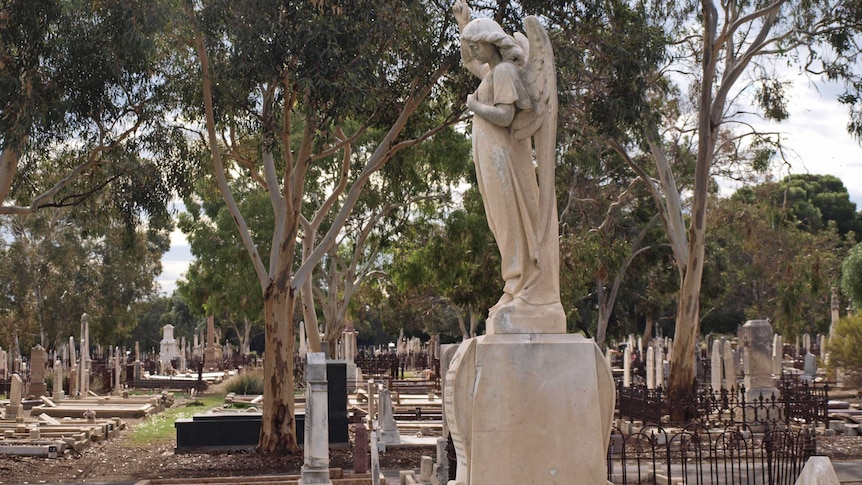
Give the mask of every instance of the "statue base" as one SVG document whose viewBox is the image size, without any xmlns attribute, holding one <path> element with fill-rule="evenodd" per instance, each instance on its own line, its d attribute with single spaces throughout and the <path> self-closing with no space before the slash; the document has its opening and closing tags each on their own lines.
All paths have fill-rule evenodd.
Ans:
<svg viewBox="0 0 862 485">
<path fill-rule="evenodd" d="M 615 391 L 611 371 L 594 341 L 575 334 L 484 335 L 464 341 L 458 349 L 448 370 L 444 395 L 445 415 L 456 449 L 458 460 L 456 485 L 538 484 L 593 485 L 607 483 L 606 457 L 614 409 Z"/>
<path fill-rule="evenodd" d="M 514 301 L 492 308 L 486 323 L 486 335 L 509 334 L 566 334 L 566 317 L 565 312 L 560 302 L 542 305 L 534 305 L 517 298 Z"/>
</svg>

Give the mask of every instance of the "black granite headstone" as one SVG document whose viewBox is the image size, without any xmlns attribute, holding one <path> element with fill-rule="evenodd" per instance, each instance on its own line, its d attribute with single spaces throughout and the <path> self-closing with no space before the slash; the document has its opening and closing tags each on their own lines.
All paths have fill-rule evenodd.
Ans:
<svg viewBox="0 0 862 485">
<path fill-rule="evenodd" d="M 261 413 L 237 413 L 220 413 L 196 415 L 192 418 L 178 419 L 175 423 L 177 434 L 177 453 L 187 453 L 211 450 L 216 451 L 231 451 L 252 449 L 258 444 L 262 417 Z M 346 361 L 327 361 L 328 410 L 329 418 L 329 441 L 331 447 L 343 447 L 349 444 L 348 429 L 349 425 L 347 407 L 348 401 L 346 377 Z M 304 442 L 304 414 L 296 414 L 297 441 L 301 447 Z"/>
</svg>

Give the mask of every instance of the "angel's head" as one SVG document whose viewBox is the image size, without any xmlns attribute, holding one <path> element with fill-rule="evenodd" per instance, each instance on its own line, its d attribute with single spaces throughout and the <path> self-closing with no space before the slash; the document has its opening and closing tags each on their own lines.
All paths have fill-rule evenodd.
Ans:
<svg viewBox="0 0 862 485">
<path fill-rule="evenodd" d="M 503 60 L 508 61 L 520 66 L 524 64 L 524 51 L 511 35 L 506 34 L 499 24 L 493 20 L 488 18 L 478 18 L 471 21 L 466 25 L 461 34 L 461 40 L 470 44 L 477 44 L 481 42 L 485 42 L 495 46 Z"/>
</svg>

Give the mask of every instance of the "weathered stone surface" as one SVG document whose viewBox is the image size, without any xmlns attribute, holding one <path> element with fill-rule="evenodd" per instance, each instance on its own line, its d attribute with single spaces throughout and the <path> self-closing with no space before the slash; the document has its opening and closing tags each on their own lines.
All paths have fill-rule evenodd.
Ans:
<svg viewBox="0 0 862 485">
<path fill-rule="evenodd" d="M 472 485 L 511 483 L 525 484 L 554 483 L 573 485 L 592 485 L 606 483 L 605 455 L 609 439 L 615 395 L 611 373 L 595 343 L 578 335 L 537 335 L 498 335 L 478 337 L 464 342 L 452 362 L 447 381 L 447 416 L 458 456 L 457 482 Z"/>
</svg>

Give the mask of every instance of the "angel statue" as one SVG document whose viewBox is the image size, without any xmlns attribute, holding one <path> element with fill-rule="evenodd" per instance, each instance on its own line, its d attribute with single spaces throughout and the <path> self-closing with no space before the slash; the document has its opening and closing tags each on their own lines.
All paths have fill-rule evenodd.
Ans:
<svg viewBox="0 0 862 485">
<path fill-rule="evenodd" d="M 467 106 L 473 113 L 472 151 L 478 183 L 490 229 L 493 233 L 502 257 L 503 295 L 490 310 L 487 326 L 487 334 L 522 333 L 565 333 L 565 314 L 559 297 L 559 234 L 554 181 L 557 110 L 557 87 L 552 48 L 547 32 L 535 16 L 529 16 L 524 21 L 527 37 L 520 33 L 510 36 L 491 18 L 470 19 L 470 9 L 464 0 L 456 0 L 452 8 L 459 26 L 462 59 L 466 68 L 482 80 L 477 90 L 467 97 Z"/>
</svg>

